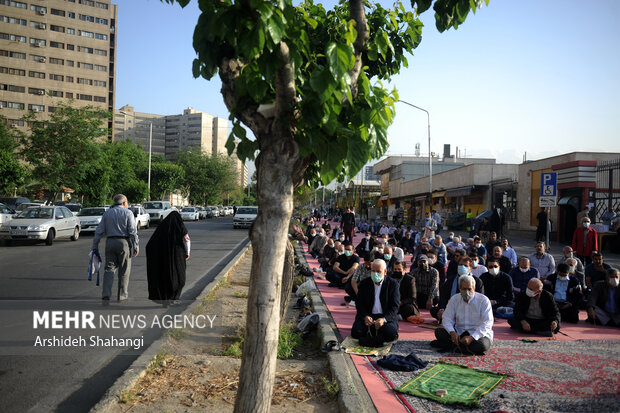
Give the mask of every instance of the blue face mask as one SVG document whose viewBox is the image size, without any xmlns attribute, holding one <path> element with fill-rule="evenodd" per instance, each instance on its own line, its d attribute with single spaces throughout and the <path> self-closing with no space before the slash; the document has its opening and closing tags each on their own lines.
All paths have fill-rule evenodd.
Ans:
<svg viewBox="0 0 620 413">
<path fill-rule="evenodd" d="M 352 251 L 346 250 L 345 250 L 344 254 L 348 257 L 352 255 Z"/>
<path fill-rule="evenodd" d="M 391 255 L 389 254 L 384 254 L 384 256 L 385 260 L 389 260 L 391 259 Z"/>
<path fill-rule="evenodd" d="M 371 272 L 371 277 L 372 281 L 376 283 L 380 283 L 382 279 L 382 274 L 378 272 Z"/>
<path fill-rule="evenodd" d="M 457 269 L 458 276 L 459 275 L 465 275 L 469 273 L 469 269 L 467 266 L 463 265 L 459 265 Z"/>
</svg>

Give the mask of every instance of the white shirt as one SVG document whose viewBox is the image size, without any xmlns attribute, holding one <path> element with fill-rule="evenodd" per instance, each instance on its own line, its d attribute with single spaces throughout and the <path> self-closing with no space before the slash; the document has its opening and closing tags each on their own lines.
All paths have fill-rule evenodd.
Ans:
<svg viewBox="0 0 620 413">
<path fill-rule="evenodd" d="M 433 216 L 433 218 L 439 226 L 440 223 L 441 225 L 441 215 L 440 217 L 439 213 L 435 213 Z"/>
<path fill-rule="evenodd" d="M 375 294 L 375 298 L 374 303 L 372 309 L 372 314 L 382 314 L 383 312 L 380 300 L 380 295 L 381 289 L 383 282 L 383 278 L 379 285 L 373 282 Z"/>
<path fill-rule="evenodd" d="M 388 228 L 384 226 L 380 228 L 379 233 L 381 235 L 388 234 L 389 236 L 389 228 Z"/>
<path fill-rule="evenodd" d="M 394 247 L 393 252 L 394 258 L 395 256 L 398 261 L 404 261 L 404 251 L 399 247 Z"/>
<path fill-rule="evenodd" d="M 487 267 L 484 266 L 479 264 L 477 267 L 472 269 L 470 274 L 479 278 L 480 276 L 488 271 Z"/>
<path fill-rule="evenodd" d="M 492 341 L 493 339 L 493 315 L 490 301 L 485 295 L 475 292 L 474 297 L 467 302 L 464 301 L 461 294 L 459 293 L 451 297 L 442 316 L 442 324 L 448 333 L 455 331 L 460 335 L 466 330 L 476 340 L 485 337 Z"/>
</svg>

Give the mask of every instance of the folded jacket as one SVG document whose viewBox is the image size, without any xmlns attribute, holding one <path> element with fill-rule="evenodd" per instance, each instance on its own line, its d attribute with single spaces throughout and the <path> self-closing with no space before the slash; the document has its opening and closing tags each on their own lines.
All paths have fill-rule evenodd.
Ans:
<svg viewBox="0 0 620 413">
<path fill-rule="evenodd" d="M 418 358 L 414 352 L 406 356 L 396 355 L 388 355 L 381 359 L 377 361 L 377 364 L 383 368 L 390 370 L 397 371 L 414 371 L 418 369 L 421 369 L 426 367 L 428 363 Z"/>
</svg>

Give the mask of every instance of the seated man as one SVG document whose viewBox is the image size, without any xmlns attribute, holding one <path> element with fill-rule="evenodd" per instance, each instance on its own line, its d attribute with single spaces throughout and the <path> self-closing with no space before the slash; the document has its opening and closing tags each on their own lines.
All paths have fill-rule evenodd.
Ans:
<svg viewBox="0 0 620 413">
<path fill-rule="evenodd" d="M 353 275 L 349 283 L 345 284 L 345 292 L 348 294 L 344 297 L 345 303 L 351 303 L 351 305 L 355 305 L 355 302 L 357 295 L 359 283 L 365 279 L 370 277 L 371 271 L 371 264 L 373 260 L 372 254 L 368 257 L 363 258 L 364 262 L 363 264 L 358 266 Z"/>
<path fill-rule="evenodd" d="M 548 254 L 546 251 L 546 247 L 544 242 L 538 242 L 536 245 L 536 251 L 529 256 L 531 266 L 537 269 L 539 273 L 540 279 L 544 281 L 547 277 L 547 276 L 552 274 L 555 270 L 555 261 L 552 255 Z"/>
<path fill-rule="evenodd" d="M 514 268 L 508 273 L 512 280 L 514 293 L 518 293 L 526 290 L 529 280 L 533 278 L 539 278 L 539 275 L 537 269 L 530 266 L 530 261 L 528 257 L 523 256 L 519 260 L 519 266 Z"/>
<path fill-rule="evenodd" d="M 512 268 L 516 267 L 518 263 L 516 251 L 510 246 L 508 239 L 504 238 L 501 240 L 501 244 L 502 250 L 503 250 L 502 255 L 509 259 L 510 263 L 511 261 Z"/>
<path fill-rule="evenodd" d="M 620 292 L 618 288 L 620 274 L 617 269 L 611 268 L 607 270 L 605 280 L 599 281 L 595 284 L 590 295 L 587 308 L 588 316 L 588 322 L 601 325 L 616 326 L 620 326 Z"/>
<path fill-rule="evenodd" d="M 488 254 L 491 254 L 495 246 L 501 246 L 501 244 L 497 237 L 497 233 L 493 231 L 489 233 L 489 239 L 485 245 L 486 251 L 487 249 Z"/>
<path fill-rule="evenodd" d="M 447 276 L 446 280 L 439 286 L 439 305 L 430 309 L 431 316 L 440 320 L 450 298 L 459 292 L 458 281 L 458 277 L 464 275 L 471 275 L 472 261 L 470 257 L 464 256 L 460 259 L 456 274 Z M 484 293 L 484 289 L 482 281 L 478 277 L 472 276 L 475 281 L 475 291 L 482 294 Z"/>
<path fill-rule="evenodd" d="M 536 278 L 532 278 L 528 283 L 526 290 L 521 292 L 517 295 L 515 300 L 514 315 L 513 319 L 507 319 L 512 329 L 516 329 L 522 332 L 529 332 L 536 334 L 552 337 L 553 333 L 557 333 L 560 328 L 560 314 L 552 294 L 544 290 L 542 281 Z"/>
<path fill-rule="evenodd" d="M 467 255 L 464 249 L 457 249 L 452 256 L 452 258 L 449 262 L 447 266 L 446 273 L 446 277 L 448 278 L 456 276 L 459 263 L 461 258 L 467 256 Z"/>
<path fill-rule="evenodd" d="M 325 246 L 327 244 L 328 238 L 326 235 L 324 230 L 321 227 L 318 231 L 316 236 L 312 242 L 309 247 L 309 251 L 312 257 L 316 258 L 320 255 L 321 251 Z"/>
<path fill-rule="evenodd" d="M 410 316 L 415 315 L 419 315 L 419 309 L 416 300 L 416 284 L 411 275 L 405 272 L 405 263 L 402 261 L 395 262 L 391 277 L 398 281 L 400 294 L 400 303 L 398 312 L 399 318 L 405 320 Z"/>
<path fill-rule="evenodd" d="M 428 262 L 429 266 L 437 270 L 439 277 L 439 283 L 441 284 L 446 277 L 446 269 L 445 265 L 440 262 L 437 254 L 436 250 L 432 249 L 427 252 Z"/>
<path fill-rule="evenodd" d="M 482 257 L 479 257 L 475 251 L 473 251 L 467 255 L 472 259 L 472 270 L 471 274 L 477 277 L 479 277 L 483 274 L 487 272 L 488 270 L 486 266 L 480 262 L 481 258 Z"/>
<path fill-rule="evenodd" d="M 592 254 L 592 263 L 586 265 L 585 270 L 585 279 L 587 288 L 592 288 L 595 283 L 606 279 L 606 271 L 612 267 L 608 264 L 604 263 L 604 259 L 601 253 L 596 252 Z"/>
<path fill-rule="evenodd" d="M 500 271 L 501 271 L 507 274 L 512 270 L 512 263 L 511 263 L 509 258 L 505 257 L 503 254 L 503 250 L 501 246 L 495 246 L 492 251 L 492 252 L 491 256 L 495 258 L 499 264 L 500 266 Z"/>
<path fill-rule="evenodd" d="M 400 301 L 399 285 L 397 281 L 387 276 L 387 270 L 385 261 L 377 259 L 371 263 L 371 277 L 360 282 L 357 295 L 356 306 L 356 316 L 351 331 L 351 337 L 358 339 L 365 337 L 378 337 L 377 341 L 384 342 L 394 341 L 398 336 L 398 313 Z"/>
<path fill-rule="evenodd" d="M 388 241 L 388 245 L 392 248 L 393 252 L 393 256 L 396 260 L 397 261 L 404 261 L 405 260 L 404 253 L 403 249 L 397 246 L 396 240 L 392 238 L 391 237 Z"/>
<path fill-rule="evenodd" d="M 365 236 L 355 248 L 356 253 L 360 258 L 364 258 L 369 257 L 370 253 L 372 252 L 375 245 L 375 241 L 372 237 L 370 232 L 365 232 Z"/>
<path fill-rule="evenodd" d="M 463 353 L 470 353 L 482 356 L 491 346 L 493 338 L 493 316 L 490 302 L 488 298 L 482 294 L 475 292 L 476 281 L 473 276 L 463 275 L 458 280 L 460 294 L 456 294 L 450 298 L 442 319 L 442 326 L 435 330 L 436 339 L 431 342 L 431 346 L 445 350 L 455 347 Z"/>
<path fill-rule="evenodd" d="M 579 281 L 576 277 L 570 275 L 569 270 L 569 265 L 565 263 L 560 263 L 557 267 L 557 272 L 549 276 L 545 282 L 545 288 L 549 290 L 553 295 L 559 309 L 562 321 L 576 324 L 579 320 L 579 307 L 582 300 L 582 293 Z"/>
<path fill-rule="evenodd" d="M 331 282 L 327 285 L 330 287 L 344 288 L 344 286 L 351 278 L 356 269 L 359 264 L 359 257 L 353 253 L 353 248 L 351 244 L 345 245 L 347 246 L 340 245 L 339 250 L 339 256 L 334 264 L 332 269 L 326 272 L 326 279 Z"/>
<path fill-rule="evenodd" d="M 569 273 L 570 275 L 575 277 L 579 280 L 582 290 L 583 291 L 584 291 L 586 287 L 585 280 L 585 274 L 577 268 L 579 268 L 579 263 L 578 259 L 574 258 L 568 258 L 565 262 L 569 267 Z"/>
<path fill-rule="evenodd" d="M 488 272 L 480 276 L 484 286 L 485 295 L 489 298 L 494 312 L 500 307 L 514 307 L 514 296 L 512 280 L 509 275 L 504 272 L 500 271 L 499 263 L 495 257 L 490 257 L 487 263 Z"/>
<path fill-rule="evenodd" d="M 395 262 L 397 261 L 395 257 L 393 255 L 392 247 L 387 244 L 384 246 L 383 253 L 383 257 L 382 257 L 385 261 L 387 265 L 387 269 L 389 274 L 393 271 L 393 267 Z"/>
<path fill-rule="evenodd" d="M 576 260 L 577 264 L 577 266 L 576 270 L 583 273 L 584 272 L 584 268 L 583 264 L 580 259 L 575 256 L 573 250 L 571 246 L 565 246 L 563 249 L 563 257 L 557 262 L 560 263 L 567 263 L 568 259 L 572 259 Z"/>
<path fill-rule="evenodd" d="M 411 233 L 408 231 L 406 231 L 404 237 L 400 239 L 399 245 L 403 250 L 406 254 L 412 254 L 414 250 L 415 247 L 414 240 L 411 236 Z"/>
<path fill-rule="evenodd" d="M 425 308 L 429 311 L 435 303 L 437 304 L 439 296 L 439 274 L 437 270 L 429 265 L 429 258 L 425 255 L 418 256 L 418 263 L 417 268 L 412 268 L 409 275 L 415 280 L 415 290 L 417 294 L 416 299 L 417 308 Z"/>
</svg>

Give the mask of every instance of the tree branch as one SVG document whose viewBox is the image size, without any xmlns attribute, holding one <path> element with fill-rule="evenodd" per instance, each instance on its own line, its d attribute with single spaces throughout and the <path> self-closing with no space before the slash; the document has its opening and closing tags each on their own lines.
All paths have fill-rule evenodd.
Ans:
<svg viewBox="0 0 620 413">
<path fill-rule="evenodd" d="M 350 87 L 354 99 L 357 95 L 358 89 L 357 82 L 362 66 L 362 54 L 365 45 L 369 37 L 369 30 L 365 14 L 364 0 L 349 0 L 349 10 L 351 18 L 356 24 L 357 37 L 354 43 L 355 63 L 354 67 L 348 72 L 351 82 Z"/>
<path fill-rule="evenodd" d="M 297 104 L 294 69 L 294 65 L 290 61 L 290 53 L 288 45 L 283 41 L 279 45 L 278 56 L 281 61 L 281 65 L 276 72 L 276 88 L 275 111 L 275 117 L 277 121 L 283 120 L 288 118 L 289 122 L 285 124 L 288 128 L 287 132 L 291 132 L 294 128 L 293 115 L 293 111 Z M 281 122 L 281 127 L 284 127 L 285 123 Z M 291 133 L 286 134 L 290 136 Z"/>
</svg>

